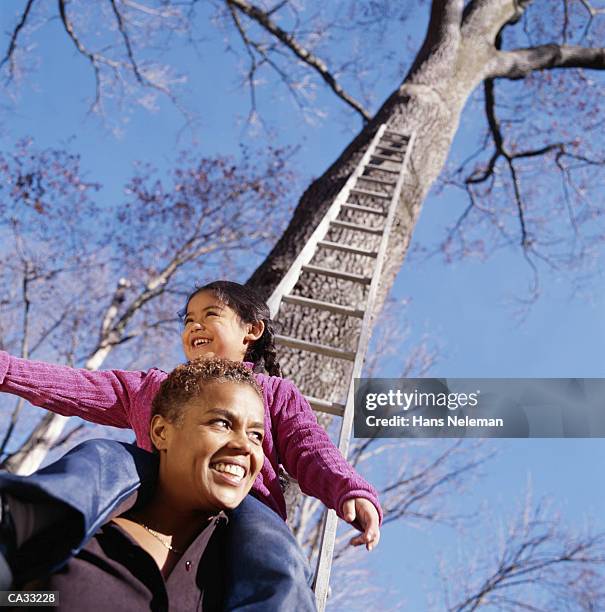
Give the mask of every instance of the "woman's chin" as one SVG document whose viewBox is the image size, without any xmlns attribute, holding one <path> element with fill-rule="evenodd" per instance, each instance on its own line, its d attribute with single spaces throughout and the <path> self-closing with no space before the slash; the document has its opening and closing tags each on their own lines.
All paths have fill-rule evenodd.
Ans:
<svg viewBox="0 0 605 612">
<path fill-rule="evenodd" d="M 232 510 L 239 506 L 242 501 L 244 496 L 233 494 L 223 494 L 217 496 L 211 500 L 211 505 L 217 509 L 216 512 L 217 513 L 222 510 L 227 511 Z"/>
</svg>

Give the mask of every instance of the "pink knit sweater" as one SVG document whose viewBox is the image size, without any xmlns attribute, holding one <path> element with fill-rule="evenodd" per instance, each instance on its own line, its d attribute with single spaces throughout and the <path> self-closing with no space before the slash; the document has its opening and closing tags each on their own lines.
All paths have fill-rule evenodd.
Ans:
<svg viewBox="0 0 605 612">
<path fill-rule="evenodd" d="M 316 497 L 341 516 L 343 502 L 351 498 L 361 497 L 370 500 L 376 507 L 382 522 L 382 512 L 375 489 L 360 476 L 346 461 L 317 421 L 312 409 L 290 380 L 256 373 L 256 378 L 263 390 L 265 409 L 264 465 L 253 486 L 254 495 L 285 519 L 286 508 L 278 477 L 278 465 L 282 463 L 288 473 L 296 479 L 304 493 Z M 0 391 L 16 394 L 33 404 L 66 416 L 77 416 L 96 423 L 134 430 L 138 446 L 151 451 L 151 442 L 148 435 L 152 400 L 167 374 L 156 368 L 145 371 L 89 371 L 16 358 L 0 350 Z"/>
</svg>

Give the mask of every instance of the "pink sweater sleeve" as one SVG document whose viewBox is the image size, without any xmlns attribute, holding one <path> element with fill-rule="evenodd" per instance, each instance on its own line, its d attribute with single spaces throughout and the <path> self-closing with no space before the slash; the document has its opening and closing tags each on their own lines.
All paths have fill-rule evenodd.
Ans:
<svg viewBox="0 0 605 612">
<path fill-rule="evenodd" d="M 317 422 L 316 417 L 308 403 L 291 381 L 282 380 L 275 391 L 273 404 L 275 412 L 271 409 L 276 431 L 278 454 L 285 468 L 298 482 L 303 492 L 319 499 L 327 506 L 336 510 L 337 514 L 342 518 L 342 504 L 349 499 L 359 497 L 368 499 L 376 508 L 382 523 L 383 514 L 375 488 L 359 475 L 345 459 L 324 430 Z"/>
<path fill-rule="evenodd" d="M 90 371 L 17 358 L 0 351 L 0 391 L 20 396 L 35 405 L 65 416 L 77 416 L 96 423 L 124 428 L 132 428 L 130 399 L 137 393 L 145 376 L 145 372 L 107 371 Z"/>
</svg>

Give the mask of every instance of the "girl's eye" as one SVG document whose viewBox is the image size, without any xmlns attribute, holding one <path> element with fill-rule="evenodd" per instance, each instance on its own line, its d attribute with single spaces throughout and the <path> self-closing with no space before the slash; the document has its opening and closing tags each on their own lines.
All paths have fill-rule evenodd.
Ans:
<svg viewBox="0 0 605 612">
<path fill-rule="evenodd" d="M 207 316 L 219 316 L 219 313 L 210 311 L 208 313 L 207 311 Z"/>
</svg>

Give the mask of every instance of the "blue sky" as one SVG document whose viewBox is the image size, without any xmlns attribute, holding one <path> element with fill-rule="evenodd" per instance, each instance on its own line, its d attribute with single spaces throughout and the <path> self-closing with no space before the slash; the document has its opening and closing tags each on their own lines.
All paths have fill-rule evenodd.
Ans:
<svg viewBox="0 0 605 612">
<path fill-rule="evenodd" d="M 531 276 L 518 251 L 501 251 L 486 261 L 470 260 L 447 266 L 438 258 L 411 257 L 400 270 L 393 295 L 412 298 L 402 318 L 412 329 L 410 344 L 427 334 L 438 341 L 439 358 L 430 374 L 441 377 L 605 377 L 605 359 L 602 349 L 605 339 L 605 294 L 601 276 L 595 275 L 588 295 L 572 296 L 572 278 L 564 274 L 542 278 L 543 293 L 520 324 L 513 315 L 515 297 L 524 295 Z M 77 57 L 56 23 L 47 25 L 39 35 L 40 66 L 34 77 L 23 85 L 16 103 L 0 122 L 0 141 L 6 151 L 18 137 L 32 135 L 40 146 L 67 146 L 80 153 L 91 178 L 103 184 L 99 202 L 119 199 L 134 160 L 150 161 L 159 168 L 168 167 L 180 147 L 194 145 L 200 154 L 235 153 L 241 139 L 263 146 L 265 136 L 254 138 L 243 122 L 247 113 L 248 94 L 240 88 L 234 72 L 237 61 L 223 53 L 220 37 L 209 30 L 201 49 L 203 61 L 180 49 L 171 54 L 190 72 L 186 102 L 200 113 L 199 129 L 176 136 L 183 120 L 169 102 L 161 101 L 157 113 L 133 111 L 125 122 L 112 117 L 111 124 L 120 125 L 120 135 L 114 134 L 96 118 L 87 115 L 87 105 L 93 90 L 93 77 L 86 61 Z M 440 591 L 435 562 L 438 554 L 454 555 L 457 549 L 473 549 L 477 540 L 489 542 L 489 526 L 480 521 L 501 522 L 513 516 L 530 482 L 534 497 L 549 496 L 569 524 L 578 524 L 591 517 L 596 528 L 604 529 L 605 495 L 599 477 L 605 464 L 604 440 L 532 440 L 489 441 L 500 453 L 485 467 L 483 476 L 457 503 L 468 511 L 486 503 L 486 507 L 462 535 L 448 528 L 429 526 L 423 530 L 401 525 L 386 527 L 380 548 L 369 557 L 373 578 L 384 587 L 404 594 L 410 609 L 424 610 L 429 593 Z M 329 119 L 312 126 L 303 123 L 284 94 L 260 90 L 261 110 L 270 114 L 270 123 L 279 130 L 275 143 L 300 146 L 296 159 L 300 175 L 289 204 L 295 203 L 308 181 L 324 172 L 360 127 L 359 122 L 333 101 L 331 95 L 319 87 L 317 105 L 328 110 Z M 448 192 L 427 199 L 414 235 L 413 244 L 426 244 L 445 232 L 446 225 L 466 204 L 457 194 Z M 479 125 L 467 119 L 456 141 L 457 152 L 465 149 Z M 378 102 L 396 83 L 386 75 L 375 87 Z M 381 372 L 384 376 L 397 376 L 397 368 L 385 359 Z M 3 11 L 0 20 L 3 32 L 12 24 L 11 11 Z M 400 596 L 393 594 L 393 607 Z"/>
</svg>

